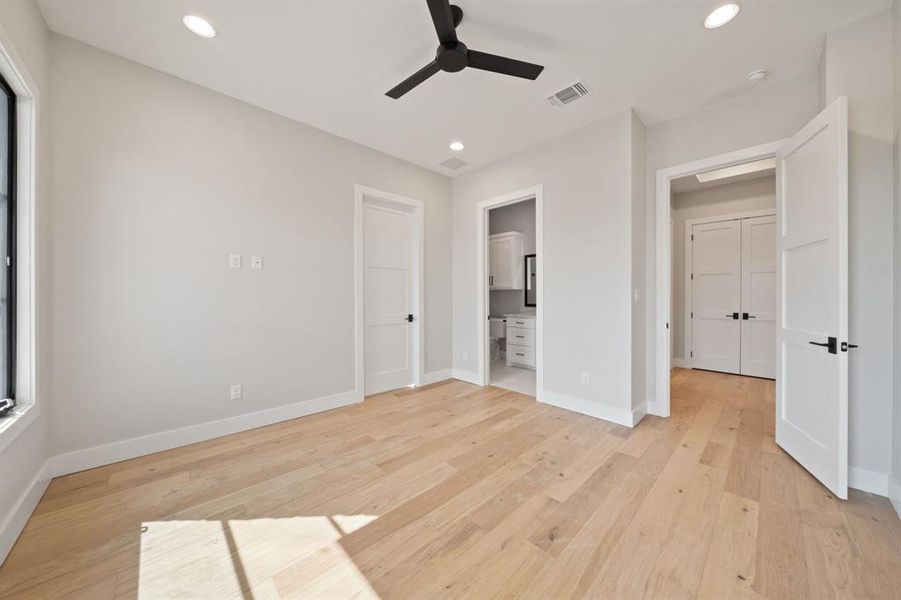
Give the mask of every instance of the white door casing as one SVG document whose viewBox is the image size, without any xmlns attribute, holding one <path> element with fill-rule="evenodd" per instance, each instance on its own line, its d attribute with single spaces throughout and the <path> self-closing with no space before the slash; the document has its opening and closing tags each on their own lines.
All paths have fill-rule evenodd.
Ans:
<svg viewBox="0 0 901 600">
<path fill-rule="evenodd" d="M 777 154 L 778 286 L 776 379 L 776 442 L 838 497 L 847 499 L 848 459 L 848 359 L 846 346 L 848 339 L 848 213 L 847 98 L 839 97 L 779 149 Z"/>
<path fill-rule="evenodd" d="M 742 312 L 741 331 L 741 374 L 775 379 L 776 263 L 776 221 L 775 216 L 742 219 L 742 247 L 741 308 Z"/>
<path fill-rule="evenodd" d="M 691 276 L 692 290 L 692 367 L 732 373 L 740 373 L 740 344 L 741 266 L 741 221 L 731 220 L 697 225 L 693 227 Z"/>
<path fill-rule="evenodd" d="M 369 395 L 414 384 L 413 337 L 413 326 L 407 319 L 413 312 L 412 276 L 414 267 L 413 216 L 406 212 L 368 203 L 363 206 L 364 315 L 365 325 L 364 339 L 365 381 L 365 393 Z"/>
</svg>

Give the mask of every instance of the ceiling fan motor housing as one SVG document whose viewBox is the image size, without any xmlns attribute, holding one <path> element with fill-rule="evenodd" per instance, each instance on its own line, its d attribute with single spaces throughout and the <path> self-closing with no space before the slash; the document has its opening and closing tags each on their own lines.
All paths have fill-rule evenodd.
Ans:
<svg viewBox="0 0 901 600">
<path fill-rule="evenodd" d="M 457 72 L 465 68 L 468 64 L 467 53 L 467 46 L 461 42 L 447 42 L 438 46 L 436 56 L 436 60 L 443 71 L 448 72 Z"/>
</svg>

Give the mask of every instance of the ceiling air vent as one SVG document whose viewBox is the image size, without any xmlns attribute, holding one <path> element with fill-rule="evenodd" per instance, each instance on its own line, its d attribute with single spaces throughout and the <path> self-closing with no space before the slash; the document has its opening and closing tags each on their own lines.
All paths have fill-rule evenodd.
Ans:
<svg viewBox="0 0 901 600">
<path fill-rule="evenodd" d="M 468 164 L 464 161 L 456 157 L 452 157 L 445 160 L 439 164 L 449 169 L 454 170 L 458 169 Z"/>
<path fill-rule="evenodd" d="M 576 82 L 571 85 L 563 89 L 548 97 L 547 99 L 553 106 L 560 107 L 570 104 L 587 95 L 590 90 L 583 82 Z"/>
</svg>

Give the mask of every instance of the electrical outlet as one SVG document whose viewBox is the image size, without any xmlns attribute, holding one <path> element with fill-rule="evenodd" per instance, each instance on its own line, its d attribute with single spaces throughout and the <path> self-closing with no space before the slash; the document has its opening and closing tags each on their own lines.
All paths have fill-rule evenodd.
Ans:
<svg viewBox="0 0 901 600">
<path fill-rule="evenodd" d="M 240 269 L 242 264 L 242 258 L 240 254 L 229 254 L 229 268 L 234 269 Z"/>
<path fill-rule="evenodd" d="M 263 270 L 263 256 L 252 256 L 251 265 L 251 269 L 256 270 Z"/>
<path fill-rule="evenodd" d="M 242 384 L 234 384 L 230 386 L 230 400 L 235 401 L 233 400 L 238 400 L 242 398 Z"/>
<path fill-rule="evenodd" d="M 590 382 L 590 376 L 589 372 L 582 372 L 581 375 L 581 381 L 583 385 L 588 385 Z"/>
</svg>

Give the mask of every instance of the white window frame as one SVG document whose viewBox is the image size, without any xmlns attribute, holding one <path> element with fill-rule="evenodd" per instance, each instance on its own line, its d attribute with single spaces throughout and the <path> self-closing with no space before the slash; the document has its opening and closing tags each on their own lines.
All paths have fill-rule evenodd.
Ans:
<svg viewBox="0 0 901 600">
<path fill-rule="evenodd" d="M 17 222 L 16 259 L 17 272 L 16 287 L 16 393 L 17 405 L 12 414 L 0 420 L 0 453 L 39 416 L 40 406 L 37 398 L 35 333 L 36 329 L 35 225 L 37 194 L 37 148 L 40 95 L 36 84 L 25 68 L 8 35 L 0 27 L 0 72 L 16 96 L 17 121 L 16 126 L 16 205 L 15 210 Z"/>
</svg>

